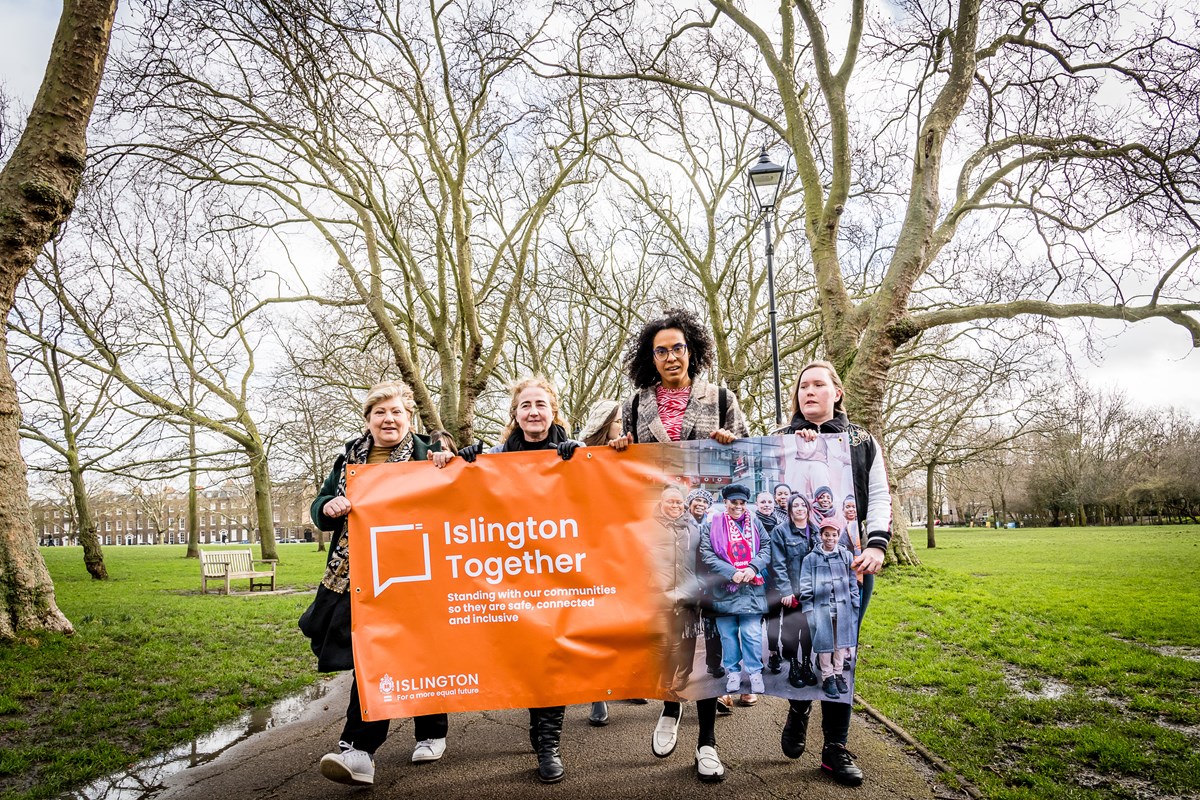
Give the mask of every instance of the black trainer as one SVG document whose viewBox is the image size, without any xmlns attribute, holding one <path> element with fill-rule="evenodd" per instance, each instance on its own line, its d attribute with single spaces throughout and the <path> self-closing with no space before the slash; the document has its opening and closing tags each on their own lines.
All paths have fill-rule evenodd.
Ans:
<svg viewBox="0 0 1200 800">
<path fill-rule="evenodd" d="M 838 783 L 848 786 L 860 786 L 863 782 L 863 773 L 853 761 L 853 755 L 843 745 L 826 743 L 822 749 L 821 766 L 822 771 L 827 773 Z"/>
<path fill-rule="evenodd" d="M 835 700 L 839 698 L 839 694 L 835 679 L 832 676 L 823 680 L 822 687 L 825 695 L 831 699 Z"/>
<path fill-rule="evenodd" d="M 848 684 L 843 675 L 839 673 L 834 676 L 836 686 L 840 694 L 845 694 L 849 693 L 849 689 Z"/>
<path fill-rule="evenodd" d="M 779 653 L 772 651 L 768 660 L 767 667 L 772 674 L 779 674 L 781 671 L 783 661 Z"/>
</svg>

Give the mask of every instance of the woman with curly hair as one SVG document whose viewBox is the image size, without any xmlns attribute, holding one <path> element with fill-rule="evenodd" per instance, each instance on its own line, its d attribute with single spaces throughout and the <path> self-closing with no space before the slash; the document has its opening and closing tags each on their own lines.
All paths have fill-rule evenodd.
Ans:
<svg viewBox="0 0 1200 800">
<path fill-rule="evenodd" d="M 710 335 L 692 312 L 681 309 L 667 309 L 663 316 L 648 321 L 630 342 L 623 360 L 625 369 L 634 387 L 634 393 L 624 403 L 622 413 L 624 434 L 608 443 L 620 451 L 631 443 L 668 442 L 711 438 L 724 445 L 750 434 L 734 393 L 704 380 L 700 373 L 712 365 L 713 343 Z M 707 783 L 724 780 L 724 768 L 716 751 L 715 728 L 717 697 L 697 701 L 700 730 L 695 759 L 698 777 Z M 682 706 L 676 702 L 666 702 L 652 738 L 652 752 L 659 757 L 669 756 L 675 749 Z"/>
</svg>

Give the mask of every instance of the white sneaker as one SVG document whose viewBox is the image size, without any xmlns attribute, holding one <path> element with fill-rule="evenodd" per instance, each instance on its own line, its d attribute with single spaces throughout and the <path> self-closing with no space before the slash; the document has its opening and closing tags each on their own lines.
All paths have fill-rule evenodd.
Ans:
<svg viewBox="0 0 1200 800">
<path fill-rule="evenodd" d="M 723 781 L 725 777 L 725 770 L 715 748 L 711 746 L 702 746 L 697 749 L 695 755 L 696 768 L 698 777 L 702 782 L 711 783 Z"/>
<path fill-rule="evenodd" d="M 375 769 L 372 756 L 368 753 L 355 749 L 352 745 L 339 741 L 340 752 L 327 754 L 321 759 L 320 766 L 321 774 L 330 780 L 339 783 L 351 785 L 373 785 Z"/>
<path fill-rule="evenodd" d="M 761 672 L 750 673 L 750 681 L 751 693 L 760 694 L 765 692 L 764 680 Z"/>
<path fill-rule="evenodd" d="M 669 756 L 676 749 L 679 718 L 674 718 L 666 715 L 664 710 L 659 719 L 652 736 L 652 751 L 655 756 L 662 758 Z M 682 715 L 682 704 L 680 710 L 680 718 Z"/>
<path fill-rule="evenodd" d="M 437 761 L 443 756 L 446 749 L 446 738 L 419 740 L 413 751 L 411 759 L 412 763 L 420 763 Z"/>
<path fill-rule="evenodd" d="M 731 670 L 728 674 L 726 682 L 726 692 L 731 694 L 739 692 L 741 685 L 741 671 Z"/>
</svg>

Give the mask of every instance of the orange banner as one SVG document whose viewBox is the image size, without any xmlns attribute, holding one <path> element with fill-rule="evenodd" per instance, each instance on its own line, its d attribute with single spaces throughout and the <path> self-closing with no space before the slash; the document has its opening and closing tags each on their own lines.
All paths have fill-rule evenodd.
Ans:
<svg viewBox="0 0 1200 800">
<path fill-rule="evenodd" d="M 428 462 L 348 466 L 346 490 L 353 507 L 349 520 L 354 658 L 365 719 L 375 720 L 431 713 L 580 703 L 598 700 L 659 696 L 665 626 L 662 551 L 673 547 L 659 525 L 648 524 L 648 511 L 661 487 L 660 472 L 649 458 L 589 447 L 563 462 L 553 450 L 482 455 L 473 465 L 457 459 L 440 471 Z"/>
</svg>

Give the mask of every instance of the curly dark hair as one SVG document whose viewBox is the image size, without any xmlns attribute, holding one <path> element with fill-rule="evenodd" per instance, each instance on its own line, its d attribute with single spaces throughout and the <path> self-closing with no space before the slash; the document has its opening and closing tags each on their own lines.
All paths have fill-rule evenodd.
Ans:
<svg viewBox="0 0 1200 800">
<path fill-rule="evenodd" d="M 683 333 L 689 356 L 688 375 L 692 380 L 702 370 L 711 366 L 714 346 L 710 335 L 693 312 L 678 308 L 665 310 L 662 316 L 647 321 L 636 336 L 629 341 L 623 360 L 626 373 L 636 389 L 648 388 L 661 382 L 653 356 L 653 344 L 655 336 L 663 330 L 676 329 Z"/>
</svg>

